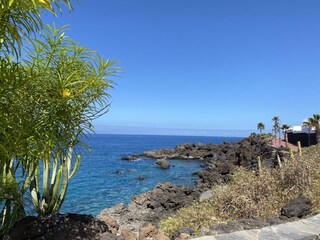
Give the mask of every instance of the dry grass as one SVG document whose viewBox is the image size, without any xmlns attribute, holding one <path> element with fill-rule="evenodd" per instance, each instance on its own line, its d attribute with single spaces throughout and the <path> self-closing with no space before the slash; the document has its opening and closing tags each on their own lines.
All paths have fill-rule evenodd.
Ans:
<svg viewBox="0 0 320 240">
<path fill-rule="evenodd" d="M 172 235 L 177 230 L 182 227 L 188 227 L 194 229 L 197 233 L 203 227 L 209 227 L 211 224 L 225 222 L 238 219 L 256 217 L 263 219 L 273 216 L 278 216 L 281 208 L 289 201 L 301 195 L 309 197 L 312 201 L 314 212 L 318 212 L 320 208 L 320 144 L 303 150 L 302 158 L 297 156 L 293 159 L 286 161 L 283 165 L 281 169 L 263 169 L 262 173 L 259 177 L 255 172 L 251 172 L 242 168 L 237 169 L 233 176 L 232 180 L 229 184 L 222 186 L 217 186 L 212 189 L 214 197 L 206 202 L 202 202 L 186 208 L 181 209 L 177 214 L 161 222 L 160 227 L 162 232 L 168 235 Z"/>
</svg>

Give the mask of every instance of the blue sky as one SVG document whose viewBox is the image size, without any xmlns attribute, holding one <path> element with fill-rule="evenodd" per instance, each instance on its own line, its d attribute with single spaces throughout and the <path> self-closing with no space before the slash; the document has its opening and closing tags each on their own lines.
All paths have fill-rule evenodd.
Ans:
<svg viewBox="0 0 320 240">
<path fill-rule="evenodd" d="M 82 45 L 97 51 L 108 59 L 119 60 L 118 66 L 124 70 L 114 81 L 118 84 L 111 92 L 113 97 L 110 111 L 95 122 L 97 132 L 128 133 L 162 133 L 183 134 L 183 129 L 193 130 L 192 135 L 230 134 L 230 130 L 236 130 L 233 135 L 242 135 L 256 129 L 257 122 L 264 122 L 267 129 L 271 129 L 273 116 L 279 116 L 282 124 L 299 125 L 303 119 L 319 113 L 320 61 L 320 1 L 316 0 L 303 1 L 299 0 L 197 0 L 81 0 L 79 4 L 74 3 L 74 13 L 65 12 L 57 18 L 47 16 L 44 20 L 48 23 L 54 22 L 59 26 L 70 23 L 70 31 L 66 34 Z"/>
</svg>

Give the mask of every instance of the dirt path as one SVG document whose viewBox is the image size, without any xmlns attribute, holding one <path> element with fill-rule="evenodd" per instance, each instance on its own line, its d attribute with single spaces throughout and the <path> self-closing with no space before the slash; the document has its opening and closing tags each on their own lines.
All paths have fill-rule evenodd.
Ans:
<svg viewBox="0 0 320 240">
<path fill-rule="evenodd" d="M 298 152 L 298 148 L 297 146 L 290 143 L 286 143 L 286 142 L 282 140 L 278 141 L 280 140 L 277 138 L 273 138 L 272 141 L 272 146 L 277 148 L 284 147 L 288 147 L 292 149 L 293 151 Z"/>
</svg>

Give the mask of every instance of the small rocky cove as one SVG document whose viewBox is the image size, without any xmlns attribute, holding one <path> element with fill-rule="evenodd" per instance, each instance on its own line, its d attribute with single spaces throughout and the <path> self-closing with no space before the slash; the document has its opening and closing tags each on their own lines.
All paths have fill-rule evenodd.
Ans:
<svg viewBox="0 0 320 240">
<path fill-rule="evenodd" d="M 119 204 L 110 208 L 105 209 L 95 218 L 89 215 L 71 214 L 60 214 L 47 217 L 27 217 L 16 224 L 10 233 L 11 239 L 102 239 L 129 240 L 140 240 L 145 239 L 164 240 L 169 238 L 159 233 L 157 229 L 160 221 L 172 215 L 179 209 L 190 205 L 195 202 L 211 197 L 210 191 L 211 187 L 217 184 L 224 184 L 228 182 L 233 171 L 238 166 L 257 171 L 258 167 L 257 156 L 261 156 L 263 165 L 267 167 L 276 167 L 278 163 L 276 159 L 277 154 L 282 157 L 289 153 L 283 148 L 275 148 L 271 146 L 271 137 L 266 135 L 252 135 L 239 142 L 234 143 L 212 144 L 182 144 L 173 149 L 165 149 L 154 151 L 148 151 L 141 154 L 130 156 L 124 156 L 121 160 L 133 161 L 143 157 L 156 160 L 158 166 L 165 170 L 170 168 L 169 160 L 180 159 L 187 160 L 199 160 L 203 162 L 204 170 L 196 173 L 198 177 L 195 187 L 177 186 L 170 183 L 159 184 L 153 189 L 145 193 L 133 197 L 127 208 L 124 204 Z M 301 197 L 284 206 L 278 218 L 271 218 L 266 221 L 262 221 L 258 219 L 245 219 L 224 224 L 216 224 L 207 229 L 203 229 L 201 235 L 208 235 L 213 233 L 227 233 L 235 231 L 262 227 L 294 220 L 309 215 L 311 206 L 309 199 Z M 179 230 L 172 239 L 186 239 L 193 236 L 193 230 L 184 228 Z"/>
</svg>

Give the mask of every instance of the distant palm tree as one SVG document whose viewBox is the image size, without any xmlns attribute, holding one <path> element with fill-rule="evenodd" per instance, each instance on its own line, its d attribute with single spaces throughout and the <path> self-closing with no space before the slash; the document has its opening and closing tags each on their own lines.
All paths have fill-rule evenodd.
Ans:
<svg viewBox="0 0 320 240">
<path fill-rule="evenodd" d="M 278 132 L 279 136 L 279 143 L 280 141 L 280 118 L 278 116 L 274 116 L 272 120 L 273 122 L 274 120 L 273 130 L 275 134 L 276 137 Z"/>
<path fill-rule="evenodd" d="M 320 143 L 320 115 L 318 114 L 313 114 L 313 117 L 308 119 L 308 122 L 304 122 L 309 126 L 309 134 L 311 129 L 313 126 L 315 129 L 316 139 L 317 143 Z"/>
<path fill-rule="evenodd" d="M 282 132 L 283 130 L 284 139 L 286 143 L 287 146 L 288 141 L 288 137 L 287 130 L 291 127 L 289 125 L 285 124 L 283 124 L 281 128 Z"/>
<path fill-rule="evenodd" d="M 257 124 L 257 128 L 260 132 L 261 135 L 262 131 L 263 130 L 265 129 L 265 127 L 264 123 L 260 122 Z"/>
</svg>

